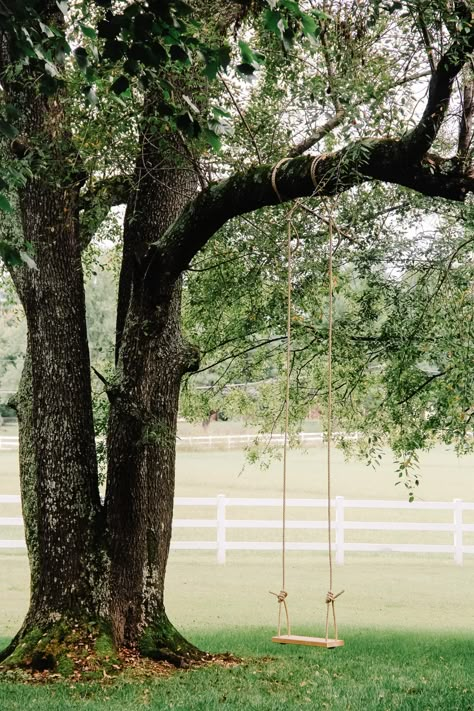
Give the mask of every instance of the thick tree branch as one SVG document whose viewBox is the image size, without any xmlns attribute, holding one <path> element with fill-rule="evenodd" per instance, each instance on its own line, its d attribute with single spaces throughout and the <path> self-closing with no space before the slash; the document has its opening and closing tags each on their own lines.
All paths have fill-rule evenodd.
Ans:
<svg viewBox="0 0 474 711">
<path fill-rule="evenodd" d="M 468 156 L 473 135 L 474 98 L 474 82 L 466 81 L 463 92 L 462 108 L 458 147 L 458 156 L 461 161 L 465 161 Z"/>
<path fill-rule="evenodd" d="M 460 171 L 457 160 L 444 160 L 430 154 L 420 162 L 416 156 L 412 161 L 408 160 L 403 142 L 390 139 L 364 139 L 333 153 L 320 157 L 314 169 L 316 188 L 311 177 L 311 167 L 315 157 L 305 156 L 292 159 L 280 167 L 277 178 L 279 191 L 285 201 L 301 197 L 336 195 L 366 181 L 379 180 L 411 188 L 426 196 L 437 197 L 463 202 L 467 194 L 474 191 L 474 173 Z M 227 179 L 211 185 L 190 202 L 178 219 L 152 248 L 150 253 L 149 276 L 153 278 L 155 267 L 159 267 L 165 285 L 167 280 L 173 281 L 218 229 L 230 219 L 266 206 L 279 204 L 279 200 L 272 187 L 272 166 L 265 165 L 252 168 L 245 173 L 237 173 Z"/>
<path fill-rule="evenodd" d="M 407 151 L 411 154 L 416 153 L 420 158 L 428 151 L 435 139 L 446 115 L 452 91 L 453 82 L 474 50 L 474 22 L 469 18 L 470 24 L 463 24 L 463 29 L 467 28 L 469 32 L 459 31 L 447 51 L 441 58 L 432 76 L 429 87 L 428 100 L 422 118 L 416 127 L 405 137 L 404 142 Z M 463 12 L 463 22 L 468 22 Z"/>
</svg>

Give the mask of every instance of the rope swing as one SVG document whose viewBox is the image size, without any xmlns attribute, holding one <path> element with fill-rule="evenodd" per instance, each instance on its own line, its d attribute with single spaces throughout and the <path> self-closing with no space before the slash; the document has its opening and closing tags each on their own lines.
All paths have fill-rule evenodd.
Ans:
<svg viewBox="0 0 474 711">
<path fill-rule="evenodd" d="M 287 337 L 286 360 L 284 437 L 283 452 L 282 517 L 282 581 L 280 593 L 271 592 L 278 600 L 278 620 L 277 635 L 272 638 L 274 642 L 286 644 L 297 644 L 330 648 L 344 645 L 343 639 L 339 641 L 335 605 L 335 601 L 344 591 L 334 594 L 333 589 L 333 571 L 331 513 L 331 450 L 332 428 L 332 345 L 333 323 L 333 225 L 332 208 L 329 213 L 329 250 L 328 269 L 329 283 L 328 300 L 329 304 L 328 323 L 328 404 L 327 427 L 327 498 L 329 589 L 326 595 L 326 615 L 325 638 L 292 635 L 287 601 L 288 593 L 286 589 L 286 516 L 287 494 L 287 464 L 289 421 L 291 360 L 292 282 L 292 237 L 294 232 L 292 220 L 294 211 L 299 207 L 299 201 L 295 201 L 287 215 Z M 283 158 L 273 168 L 271 176 L 271 185 L 280 202 L 284 202 L 279 191 L 276 178 L 278 170 L 290 158 Z M 318 162 L 325 157 L 323 153 L 312 161 L 310 172 L 315 191 L 320 187 L 316 179 L 316 170 Z M 286 620 L 286 634 L 281 634 L 282 607 L 284 611 Z M 330 613 L 332 613 L 334 632 L 334 638 L 329 638 Z"/>
</svg>

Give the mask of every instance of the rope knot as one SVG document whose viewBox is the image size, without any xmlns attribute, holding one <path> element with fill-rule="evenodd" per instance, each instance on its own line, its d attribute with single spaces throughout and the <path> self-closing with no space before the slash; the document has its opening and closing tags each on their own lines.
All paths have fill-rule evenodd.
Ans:
<svg viewBox="0 0 474 711">
<path fill-rule="evenodd" d="M 331 591 L 327 592 L 325 601 L 327 605 L 328 604 L 334 603 L 334 602 L 338 597 L 344 593 L 344 590 L 343 590 L 336 594 L 335 594 Z"/>
<path fill-rule="evenodd" d="M 279 594 L 271 591 L 270 590 L 270 594 L 274 595 L 276 597 L 279 604 L 285 603 L 286 597 L 287 599 L 288 593 L 284 590 L 280 590 Z"/>
</svg>

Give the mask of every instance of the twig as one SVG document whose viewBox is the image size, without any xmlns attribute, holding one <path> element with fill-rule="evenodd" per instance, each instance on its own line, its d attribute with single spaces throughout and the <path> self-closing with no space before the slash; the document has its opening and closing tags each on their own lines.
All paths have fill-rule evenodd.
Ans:
<svg viewBox="0 0 474 711">
<path fill-rule="evenodd" d="M 234 96 L 232 92 L 227 83 L 221 74 L 218 75 L 223 84 L 246 129 L 249 135 L 256 152 L 259 164 L 263 163 L 259 148 L 254 135 L 249 125 Z"/>
</svg>

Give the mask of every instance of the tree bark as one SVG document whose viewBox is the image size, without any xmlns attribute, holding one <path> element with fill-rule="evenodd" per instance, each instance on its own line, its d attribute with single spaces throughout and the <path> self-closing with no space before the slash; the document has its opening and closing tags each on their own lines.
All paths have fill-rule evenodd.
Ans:
<svg viewBox="0 0 474 711">
<path fill-rule="evenodd" d="M 12 149 L 20 142 L 33 152 L 46 144 L 42 168 L 18 192 L 18 212 L 21 218 L 21 232 L 33 251 L 36 268 L 14 268 L 13 278 L 26 315 L 28 330 L 28 353 L 17 403 L 20 422 L 20 455 L 22 499 L 26 536 L 31 567 L 31 593 L 29 610 L 20 632 L 1 658 L 13 653 L 16 661 L 33 652 L 25 640 L 34 638 L 38 642 L 38 630 L 44 631 L 64 622 L 99 619 L 107 599 L 102 536 L 102 510 L 99 494 L 91 397 L 90 370 L 79 232 L 79 202 L 80 182 L 68 159 L 74 156 L 62 93 L 47 98 L 36 89 L 33 69 L 22 82 L 5 83 L 6 99 L 12 93 L 22 116 L 20 137 Z M 45 12 L 62 16 L 54 3 L 46 3 Z"/>
<path fill-rule="evenodd" d="M 111 404 L 108 440 L 108 475 L 106 499 L 107 520 L 110 539 L 111 595 L 110 611 L 114 636 L 117 644 L 140 644 L 148 655 L 173 658 L 177 655 L 195 654 L 196 650 L 177 633 L 167 619 L 164 608 L 164 580 L 170 542 L 174 495 L 176 427 L 180 384 L 183 375 L 196 362 L 196 353 L 183 339 L 180 325 L 181 279 L 171 284 L 162 276 L 160 261 L 144 259 L 150 243 L 157 240 L 175 220 L 196 190 L 196 178 L 179 136 L 157 141 L 145 135 L 142 141 L 143 150 L 136 168 L 135 183 L 141 187 L 129 202 L 124 230 L 124 255 L 120 280 L 117 326 L 117 381 L 110 393 Z"/>
</svg>

